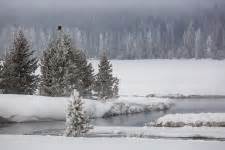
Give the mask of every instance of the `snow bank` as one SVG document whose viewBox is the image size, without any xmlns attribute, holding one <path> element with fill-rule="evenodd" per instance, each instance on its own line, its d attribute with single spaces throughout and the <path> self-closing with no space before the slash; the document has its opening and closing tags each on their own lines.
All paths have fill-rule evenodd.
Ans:
<svg viewBox="0 0 225 150">
<path fill-rule="evenodd" d="M 171 100 L 167 99 L 159 98 L 155 98 L 137 97 L 128 97 L 122 96 L 124 97 L 120 97 L 120 98 L 108 103 L 107 105 L 111 105 L 111 107 L 108 112 L 105 113 L 103 117 L 112 116 L 124 114 L 128 114 L 144 112 L 149 111 L 157 111 L 164 110 L 170 108 L 172 104 L 173 104 Z"/>
<path fill-rule="evenodd" d="M 148 124 L 151 125 L 161 127 L 177 127 L 190 126 L 197 127 L 201 126 L 218 127 L 225 127 L 225 113 L 201 113 L 197 114 L 169 114 L 159 118 L 156 122 Z"/>
<path fill-rule="evenodd" d="M 54 98 L 41 96 L 21 95 L 1 94 L 0 95 L 0 116 L 9 120 L 10 121 L 20 122 L 29 121 L 35 121 L 42 120 L 42 121 L 54 119 L 55 120 L 61 120 L 65 118 L 65 113 L 67 101 L 68 98 Z"/>
<path fill-rule="evenodd" d="M 177 140 L 155 139 L 131 138 L 73 138 L 50 136 L 39 136 L 17 135 L 0 135 L 0 143 L 1 147 L 5 150 L 39 150 L 40 148 L 43 150 L 72 150 L 76 149 L 83 150 L 100 150 L 104 149 L 111 150 L 138 150 L 136 149 L 143 150 L 147 150 L 151 149 L 158 150 L 163 150 L 167 149 L 180 150 L 182 147 L 182 150 L 210 150 L 208 149 L 224 150 L 225 142 L 217 141 L 204 141 L 194 140 L 196 141 L 190 140 Z"/>
<path fill-rule="evenodd" d="M 0 94 L 0 116 L 10 121 L 18 122 L 33 121 L 61 120 L 65 120 L 67 103 L 70 98 L 58 97 L 30 96 L 32 95 L 16 95 Z M 94 118 L 97 117 L 105 117 L 117 115 L 142 112 L 144 111 L 161 110 L 168 109 L 172 105 L 172 101 L 168 99 L 157 98 L 135 97 L 120 97 L 119 99 L 115 99 L 104 103 L 99 101 L 87 99 L 83 99 L 84 107 L 90 116 Z"/>
<path fill-rule="evenodd" d="M 218 99 L 216 100 L 220 99 L 224 99 L 225 97 L 225 95 L 206 95 L 208 94 L 202 95 L 188 95 L 180 94 L 176 93 L 178 94 L 163 94 L 165 95 L 161 94 L 150 94 L 146 95 L 146 97 L 150 97 L 163 98 L 178 99 L 210 99 L 208 98 L 213 99 Z"/>
<path fill-rule="evenodd" d="M 195 95 L 224 95 L 225 91 L 225 60 L 217 61 L 219 60 L 196 60 L 191 60 L 112 60 L 113 68 L 113 72 L 120 80 L 120 95 L 139 95 L 158 94 L 165 95 L 172 94 Z M 92 60 L 93 68 L 97 68 L 98 60 Z"/>
</svg>

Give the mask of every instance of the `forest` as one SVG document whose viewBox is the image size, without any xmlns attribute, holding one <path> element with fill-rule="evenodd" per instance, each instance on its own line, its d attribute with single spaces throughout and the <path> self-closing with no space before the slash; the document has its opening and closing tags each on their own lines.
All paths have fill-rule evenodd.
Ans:
<svg viewBox="0 0 225 150">
<path fill-rule="evenodd" d="M 71 34 L 71 36 L 77 48 L 85 50 L 89 58 L 97 58 L 103 49 L 107 51 L 111 59 L 167 59 L 194 58 L 198 59 L 205 58 L 221 59 L 225 58 L 225 6 L 224 2 L 207 5 L 195 5 L 195 7 L 172 7 L 164 10 L 155 8 L 132 9 L 132 8 L 114 10 L 96 9 L 90 9 L 87 13 L 79 9 L 70 12 L 60 11 L 55 15 L 51 15 L 44 17 L 42 13 L 24 17 L 17 17 L 23 14 L 22 12 L 17 16 L 12 14 L 4 18 L 4 15 L 0 16 L 3 21 L 0 25 L 0 54 L 3 58 L 8 47 L 14 32 L 19 28 L 23 28 L 26 36 L 32 44 L 32 49 L 36 51 L 36 56 L 41 56 L 55 31 L 58 25 L 62 25 L 65 31 Z"/>
</svg>

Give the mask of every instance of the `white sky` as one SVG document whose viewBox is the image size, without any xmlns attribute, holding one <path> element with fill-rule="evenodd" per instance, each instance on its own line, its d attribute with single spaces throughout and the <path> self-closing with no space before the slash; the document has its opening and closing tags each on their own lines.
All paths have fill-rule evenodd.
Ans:
<svg viewBox="0 0 225 150">
<path fill-rule="evenodd" d="M 80 7 L 121 7 L 142 6 L 147 6 L 151 7 L 162 6 L 187 6 L 185 7 L 196 5 L 203 4 L 209 1 L 219 1 L 217 0 L 0 0 L 0 6 L 2 6 L 8 8 L 18 8 L 16 9 L 23 8 L 27 8 L 48 9 L 59 8 L 64 9 Z"/>
</svg>

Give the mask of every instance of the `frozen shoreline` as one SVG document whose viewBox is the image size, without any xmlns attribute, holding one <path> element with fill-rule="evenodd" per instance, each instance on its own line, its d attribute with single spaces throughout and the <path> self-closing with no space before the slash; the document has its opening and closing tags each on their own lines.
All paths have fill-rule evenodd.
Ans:
<svg viewBox="0 0 225 150">
<path fill-rule="evenodd" d="M 187 113 L 189 114 L 168 114 L 162 117 L 161 117 L 154 122 L 149 123 L 150 126 L 163 127 L 180 127 L 187 126 L 198 127 L 202 126 L 215 127 L 225 127 L 225 113 L 200 113 L 196 114 L 192 113 Z"/>
<path fill-rule="evenodd" d="M 65 120 L 67 103 L 70 98 L 60 97 L 62 98 L 38 96 L 24 95 L 0 94 L 0 117 L 7 119 L 9 121 L 17 122 L 38 121 L 61 120 Z M 99 117 L 106 117 L 118 115 L 137 113 L 148 111 L 155 111 L 169 109 L 173 103 L 171 100 L 164 98 L 157 98 L 135 97 L 121 97 L 117 99 L 113 99 L 108 102 L 104 102 L 88 99 L 82 99 L 84 106 L 84 110 L 88 113 L 90 117 L 94 118 Z"/>
</svg>

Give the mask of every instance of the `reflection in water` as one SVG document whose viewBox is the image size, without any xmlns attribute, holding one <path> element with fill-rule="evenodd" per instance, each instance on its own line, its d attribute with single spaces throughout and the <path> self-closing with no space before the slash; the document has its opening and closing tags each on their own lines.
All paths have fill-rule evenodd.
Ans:
<svg viewBox="0 0 225 150">
<path fill-rule="evenodd" d="M 203 98 L 205 99 L 181 99 L 175 100 L 175 106 L 171 108 L 168 112 L 169 113 L 211 113 L 225 113 L 225 99 L 217 99 L 207 98 L 209 99 Z"/>
<path fill-rule="evenodd" d="M 166 114 L 166 111 L 156 111 L 152 112 L 147 112 L 135 114 L 125 115 L 118 116 L 107 118 L 98 118 L 92 121 L 94 125 L 105 126 L 142 126 L 149 121 L 153 121 L 162 116 Z"/>
<path fill-rule="evenodd" d="M 160 111 L 148 112 L 130 115 L 124 115 L 107 118 L 98 118 L 94 120 L 93 119 L 91 123 L 94 125 L 101 126 L 143 126 L 148 122 L 153 121 L 162 116 L 166 114 L 175 113 L 191 113 L 212 112 L 214 113 L 219 112 L 224 112 L 225 114 L 225 99 L 214 99 L 210 98 L 212 99 L 179 99 L 175 100 L 175 105 L 170 109 L 166 111 Z M 0 127 L 0 134 L 45 134 L 51 132 L 51 134 L 62 134 L 65 126 L 65 122 L 61 121 L 55 121 L 51 122 L 36 122 L 26 123 L 8 124 L 10 125 Z"/>
<path fill-rule="evenodd" d="M 36 122 L 22 123 L 8 124 L 8 126 L 6 127 L 0 128 L 0 134 L 30 134 L 34 132 L 42 130 L 46 130 L 57 129 L 64 129 L 65 125 L 65 122 L 61 121 L 54 121 L 52 122 Z"/>
</svg>

